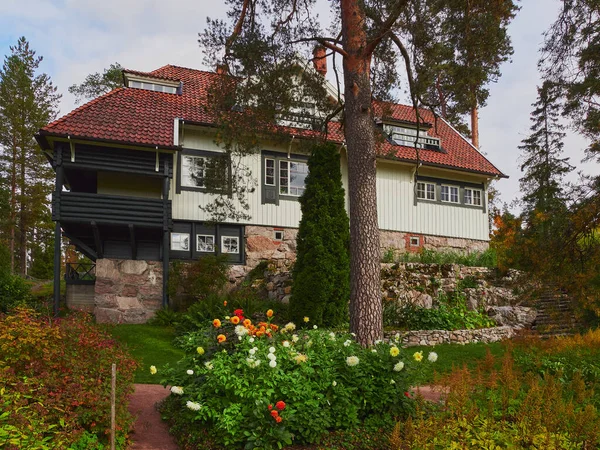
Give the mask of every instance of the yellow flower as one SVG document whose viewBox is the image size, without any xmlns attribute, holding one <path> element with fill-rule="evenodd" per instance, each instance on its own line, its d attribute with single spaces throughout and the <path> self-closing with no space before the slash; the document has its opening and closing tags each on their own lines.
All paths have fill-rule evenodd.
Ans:
<svg viewBox="0 0 600 450">
<path fill-rule="evenodd" d="M 232 324 L 236 325 L 239 324 L 240 320 L 241 319 L 237 316 L 232 316 L 230 320 Z"/>
<path fill-rule="evenodd" d="M 294 359 L 298 364 L 303 363 L 307 361 L 307 356 L 303 354 L 297 354 L 294 358 Z"/>
<path fill-rule="evenodd" d="M 272 317 L 274 313 L 272 309 L 270 309 L 266 312 L 266 316 L 269 318 L 271 318 Z"/>
<path fill-rule="evenodd" d="M 422 351 L 420 352 L 415 352 L 413 356 L 413 357 L 417 362 L 421 362 L 423 358 L 423 353 Z"/>
<path fill-rule="evenodd" d="M 394 357 L 398 356 L 400 352 L 398 348 L 399 347 L 394 346 L 390 348 L 390 354 L 393 358 Z"/>
<path fill-rule="evenodd" d="M 205 352 L 206 351 L 202 348 L 204 347 L 197 347 L 197 352 L 199 355 L 203 355 Z"/>
<path fill-rule="evenodd" d="M 157 373 L 157 370 L 155 366 L 153 365 L 151 366 L 150 367 L 150 373 L 153 375 Z"/>
<path fill-rule="evenodd" d="M 308 323 L 310 319 L 308 318 L 310 317 L 305 316 L 303 319 L 304 322 L 307 323 Z"/>
<path fill-rule="evenodd" d="M 226 341 L 226 336 L 222 334 L 221 334 L 217 336 L 217 339 L 219 343 L 221 343 L 225 341 Z"/>
<path fill-rule="evenodd" d="M 219 328 L 221 325 L 221 321 L 218 319 L 214 319 L 213 321 L 213 325 L 215 328 Z"/>
</svg>

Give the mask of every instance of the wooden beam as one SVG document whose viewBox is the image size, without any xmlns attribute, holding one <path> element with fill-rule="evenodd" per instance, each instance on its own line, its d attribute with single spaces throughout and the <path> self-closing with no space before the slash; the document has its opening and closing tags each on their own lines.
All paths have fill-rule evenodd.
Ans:
<svg viewBox="0 0 600 450">
<path fill-rule="evenodd" d="M 99 258 L 103 258 L 103 251 L 100 236 L 99 229 L 97 224 L 95 221 L 91 221 L 91 225 L 94 237 L 96 248 L 97 257 Z"/>
<path fill-rule="evenodd" d="M 162 305 L 165 309 L 169 304 L 168 289 L 169 269 L 170 267 L 169 262 L 170 240 L 169 238 L 170 234 L 169 225 L 170 221 L 169 212 L 169 188 L 170 182 L 169 175 L 168 160 L 165 161 L 162 193 L 163 199 L 163 279 L 163 298 Z"/>
<path fill-rule="evenodd" d="M 53 297 L 54 303 L 53 308 L 54 316 L 58 318 L 60 307 L 60 276 L 62 260 L 61 255 L 62 245 L 60 220 L 56 220 L 55 227 L 54 265 L 53 282 Z M 57 145 L 55 152 L 55 158 L 54 160 L 56 173 L 55 188 L 54 196 L 59 203 L 63 184 L 63 173 L 64 175 L 62 160 L 62 147 Z"/>
<path fill-rule="evenodd" d="M 79 239 L 71 235 L 64 231 L 63 235 L 67 238 L 86 256 L 95 262 L 98 257 L 97 253 L 89 246 Z"/>
<path fill-rule="evenodd" d="M 132 254 L 132 259 L 135 260 L 137 259 L 137 251 L 135 237 L 135 229 L 133 224 L 129 224 L 128 226 L 129 232 L 130 242 Z"/>
</svg>

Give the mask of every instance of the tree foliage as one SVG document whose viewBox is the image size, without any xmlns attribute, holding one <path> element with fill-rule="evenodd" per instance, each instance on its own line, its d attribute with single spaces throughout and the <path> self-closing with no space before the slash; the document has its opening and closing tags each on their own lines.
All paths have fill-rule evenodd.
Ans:
<svg viewBox="0 0 600 450">
<path fill-rule="evenodd" d="M 382 314 L 380 297 L 380 256 L 376 193 L 376 140 L 372 99 L 391 100 L 402 87 L 407 87 L 418 117 L 418 107 L 427 105 L 435 110 L 440 106 L 429 101 L 429 88 L 437 77 L 426 69 L 455 62 L 456 67 L 462 66 L 461 52 L 480 53 L 472 40 L 461 40 L 459 49 L 456 39 L 464 33 L 465 22 L 456 20 L 461 10 L 468 10 L 473 0 L 442 1 L 438 0 L 344 0 L 329 3 L 334 18 L 327 31 L 314 14 L 315 0 L 228 0 L 227 20 L 210 20 L 200 39 L 208 64 L 218 62 L 231 78 L 220 82 L 214 97 L 212 113 L 219 126 L 217 141 L 229 152 L 256 151 L 267 136 L 277 135 L 278 128 L 273 126 L 273 119 L 295 113 L 306 104 L 314 105 L 319 120 L 314 129 L 327 131 L 327 122 L 340 111 L 347 151 L 351 228 L 351 283 L 350 326 L 362 344 L 372 343 L 382 337 Z M 468 61 L 472 70 L 446 70 L 446 86 L 459 85 L 459 76 L 465 84 L 481 94 L 482 85 L 498 74 L 498 66 L 507 55 L 508 47 L 495 47 L 481 61 L 474 57 Z M 304 70 L 302 60 L 310 60 L 316 44 L 328 49 L 340 95 L 326 95 L 322 77 L 314 71 Z M 472 27 L 490 37 L 496 28 L 504 28 L 516 11 L 515 0 L 498 0 L 492 4 L 501 4 L 505 19 L 484 21 L 485 26 Z M 408 86 L 402 86 L 403 74 L 408 80 Z M 463 101 L 463 97 L 456 97 L 456 104 Z"/>
<path fill-rule="evenodd" d="M 335 327 L 348 322 L 348 303 L 350 294 L 349 231 L 349 221 L 345 208 L 345 199 L 340 170 L 340 156 L 334 144 L 315 145 L 308 161 L 309 174 L 306 180 L 306 189 L 300 200 L 302 215 L 297 238 L 297 259 L 294 266 L 292 293 L 290 304 L 293 320 L 300 324 L 306 315 L 314 324 Z"/>
<path fill-rule="evenodd" d="M 109 92 L 119 87 L 123 87 L 123 77 L 122 72 L 124 68 L 118 62 L 110 65 L 109 68 L 104 69 L 103 73 L 98 72 L 89 74 L 81 84 L 73 84 L 68 88 L 68 92 L 72 94 L 76 97 L 76 104 L 93 99 Z"/>
<path fill-rule="evenodd" d="M 587 150 L 589 158 L 599 158 L 600 152 L 600 8 L 597 0 L 563 0 L 561 9 L 556 20 L 546 33 L 540 63 L 545 78 L 562 87 L 565 101 L 564 113 L 571 118 L 574 124 L 581 133 L 591 141 Z"/>
<path fill-rule="evenodd" d="M 14 271 L 15 261 L 19 263 L 19 272 L 25 274 L 27 270 L 28 249 L 33 238 L 32 232 L 49 212 L 48 198 L 52 188 L 53 172 L 46 159 L 34 140 L 34 134 L 56 116 L 58 103 L 60 96 L 47 74 L 37 73 L 42 59 L 30 47 L 26 39 L 21 36 L 16 46 L 10 47 L 11 54 L 5 57 L 4 65 L 0 70 L 0 144 L 3 178 L 7 180 L 9 188 L 9 211 L 7 229 L 9 247 L 11 254 L 11 266 Z"/>
</svg>

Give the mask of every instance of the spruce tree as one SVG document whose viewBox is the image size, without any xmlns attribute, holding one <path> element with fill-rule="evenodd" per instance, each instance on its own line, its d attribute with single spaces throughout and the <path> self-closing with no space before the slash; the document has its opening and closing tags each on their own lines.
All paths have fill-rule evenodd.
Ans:
<svg viewBox="0 0 600 450">
<path fill-rule="evenodd" d="M 292 293 L 290 304 L 292 315 L 296 322 L 300 323 L 305 316 L 310 318 L 310 323 L 322 326 L 338 326 L 348 321 L 348 306 L 350 295 L 349 220 L 345 208 L 345 197 L 341 179 L 340 156 L 334 144 L 321 144 L 314 147 L 308 162 L 309 172 L 306 181 L 306 189 L 300 200 L 302 215 L 297 238 L 297 260 L 294 267 Z"/>
<path fill-rule="evenodd" d="M 115 89 L 123 86 L 123 68 L 118 62 L 110 65 L 103 73 L 98 72 L 89 74 L 81 84 L 73 84 L 68 88 L 68 92 L 76 97 L 76 104 L 94 99 Z"/>
</svg>

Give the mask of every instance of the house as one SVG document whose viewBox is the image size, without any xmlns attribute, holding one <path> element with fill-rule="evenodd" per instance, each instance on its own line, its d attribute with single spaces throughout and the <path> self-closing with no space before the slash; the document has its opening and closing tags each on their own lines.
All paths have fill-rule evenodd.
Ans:
<svg viewBox="0 0 600 450">
<path fill-rule="evenodd" d="M 168 65 L 151 72 L 124 71 L 124 86 L 85 104 L 40 130 L 36 138 L 56 171 L 56 188 L 51 199 L 58 247 L 62 235 L 95 262 L 96 280 L 89 280 L 90 268 L 68 267 L 67 274 L 71 303 L 84 299 L 100 321 L 143 322 L 168 301 L 166 291 L 169 262 L 175 259 L 190 260 L 212 253 L 226 254 L 238 275 L 264 259 L 275 259 L 283 266 L 295 260 L 295 239 L 301 215 L 298 199 L 304 190 L 307 156 L 299 152 L 297 144 L 307 131 L 289 122 L 290 139 L 287 145 L 265 144 L 260 154 L 246 157 L 245 163 L 254 175 L 257 187 L 248 197 L 250 220 L 212 224 L 202 207 L 215 198 L 204 183 L 210 165 L 219 159 L 221 150 L 214 142 L 214 125 L 202 106 L 207 100 L 207 87 L 219 74 Z M 377 102 L 375 106 L 377 126 L 385 137 L 379 145 L 377 186 L 381 247 L 410 251 L 426 248 L 484 249 L 488 246 L 487 189 L 490 180 L 505 176 L 449 124 L 426 111 L 420 111 L 424 121 L 417 136 L 415 111 L 409 106 Z M 332 121 L 327 138 L 340 145 L 343 180 L 347 187 L 347 165 L 340 124 Z M 413 141 L 418 138 L 418 163 Z"/>
</svg>

